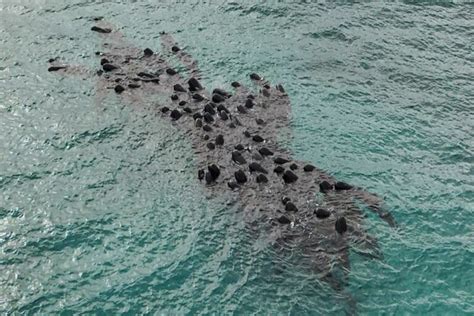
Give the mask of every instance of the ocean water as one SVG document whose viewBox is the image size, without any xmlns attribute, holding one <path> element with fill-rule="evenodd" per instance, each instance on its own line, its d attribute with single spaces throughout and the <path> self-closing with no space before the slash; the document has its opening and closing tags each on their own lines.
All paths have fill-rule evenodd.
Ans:
<svg viewBox="0 0 474 316">
<path fill-rule="evenodd" d="M 358 303 L 355 312 L 369 315 L 394 314 L 474 315 L 474 5 L 469 1 L 332 2 L 328 1 L 167 1 L 5 0 L 0 2 L 0 314 L 156 314 L 173 315 L 196 314 L 339 315 L 355 311 L 349 307 L 348 296 Z M 197 179 L 189 142 L 145 105 L 128 106 L 112 94 L 98 104 L 94 94 L 94 81 L 47 73 L 47 59 L 58 56 L 71 63 L 97 68 L 94 52 L 100 48 L 96 35 L 91 33 L 92 18 L 100 15 L 118 27 L 134 45 L 159 49 L 159 31 L 169 31 L 199 62 L 206 86 L 227 88 L 233 80 L 248 82 L 248 73 L 256 71 L 275 83 L 283 83 L 292 103 L 292 138 L 281 140 L 300 159 L 310 161 L 347 182 L 364 187 L 384 197 L 400 227 L 391 229 L 375 216 L 367 214 L 367 228 L 378 239 L 384 260 L 371 260 L 352 253 L 349 284 L 344 293 L 336 292 L 294 261 L 248 233 L 237 209 L 226 206 L 225 200 L 207 200 Z"/>
</svg>

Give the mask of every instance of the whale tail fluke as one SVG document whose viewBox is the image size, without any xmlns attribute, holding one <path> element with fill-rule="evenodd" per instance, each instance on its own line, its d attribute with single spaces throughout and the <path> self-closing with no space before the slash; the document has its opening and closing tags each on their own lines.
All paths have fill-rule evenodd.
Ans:
<svg viewBox="0 0 474 316">
<path fill-rule="evenodd" d="M 357 187 L 353 193 L 355 197 L 364 202 L 368 206 L 370 210 L 374 212 L 391 227 L 397 227 L 396 221 L 392 214 L 385 208 L 383 199 L 382 199 L 375 194 L 364 190 Z"/>
</svg>

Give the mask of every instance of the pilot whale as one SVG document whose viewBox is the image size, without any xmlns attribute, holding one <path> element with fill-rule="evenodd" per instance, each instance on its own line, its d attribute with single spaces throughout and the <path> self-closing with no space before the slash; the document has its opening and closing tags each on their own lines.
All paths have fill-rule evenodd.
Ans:
<svg viewBox="0 0 474 316">
<path fill-rule="evenodd" d="M 281 135 L 290 134 L 291 107 L 289 97 L 282 84 L 272 84 L 256 73 L 248 74 L 255 87 L 247 87 L 237 81 L 231 82 L 232 91 L 227 91 L 221 87 L 211 89 L 204 87 L 201 81 L 203 77 L 195 59 L 175 42 L 171 34 L 161 33 L 161 51 L 157 52 L 150 48 L 140 49 L 129 43 L 113 25 L 101 20 L 95 22 L 90 30 L 102 39 L 102 50 L 95 53 L 97 60 L 97 68 L 92 70 L 80 66 L 67 64 L 57 57 L 49 60 L 49 71 L 65 75 L 76 75 L 97 80 L 96 98 L 99 102 L 110 93 L 117 94 L 126 102 L 138 105 L 144 103 L 147 96 L 160 96 L 158 115 L 167 120 L 186 136 L 192 146 L 196 159 L 196 180 L 201 182 L 204 190 L 210 197 L 224 197 L 241 209 L 246 225 L 250 231 L 260 235 L 265 234 L 273 245 L 281 250 L 298 249 L 311 268 L 320 278 L 339 291 L 345 287 L 350 269 L 349 254 L 350 249 L 366 249 L 361 253 L 378 258 L 382 256 L 375 239 L 364 228 L 364 209 L 372 210 L 390 226 L 396 226 L 395 219 L 385 208 L 382 199 L 372 193 L 339 180 L 309 162 L 301 161 L 295 158 L 289 149 L 283 147 L 279 142 Z"/>
</svg>

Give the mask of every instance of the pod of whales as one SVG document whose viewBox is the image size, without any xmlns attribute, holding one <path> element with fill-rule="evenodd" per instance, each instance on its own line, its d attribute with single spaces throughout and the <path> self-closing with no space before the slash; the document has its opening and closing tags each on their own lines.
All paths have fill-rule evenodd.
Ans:
<svg viewBox="0 0 474 316">
<path fill-rule="evenodd" d="M 362 189 L 337 180 L 329 174 L 309 163 L 294 159 L 290 151 L 280 146 L 278 140 L 282 133 L 288 132 L 291 112 L 289 98 L 281 84 L 273 86 L 257 73 L 249 74 L 250 81 L 257 87 L 255 91 L 236 81 L 230 84 L 233 90 L 229 92 L 219 86 L 209 90 L 203 85 L 198 64 L 191 56 L 178 46 L 169 34 L 161 33 L 162 52 L 156 52 L 149 48 L 142 50 L 127 42 L 122 34 L 102 20 L 90 29 L 98 34 L 104 42 L 104 52 L 99 52 L 98 71 L 77 70 L 81 67 L 64 64 L 57 59 L 50 59 L 48 71 L 66 75 L 79 75 L 98 80 L 96 95 L 103 99 L 111 88 L 123 101 L 138 105 L 146 103 L 149 96 L 161 96 L 157 112 L 185 135 L 192 146 L 196 157 L 197 181 L 202 181 L 205 190 L 210 197 L 225 197 L 236 202 L 244 212 L 243 218 L 249 230 L 257 235 L 264 234 L 272 239 L 271 244 L 286 249 L 299 249 L 310 268 L 317 272 L 318 276 L 336 289 L 344 288 L 350 266 L 348 253 L 354 243 L 372 253 L 378 253 L 376 240 L 363 228 L 365 219 L 362 204 L 376 213 L 391 226 L 396 225 L 393 216 L 383 208 L 383 201 L 375 195 Z M 182 68 L 172 68 L 167 58 L 170 54 L 182 64 Z M 343 276 L 332 271 L 342 267 Z"/>
</svg>

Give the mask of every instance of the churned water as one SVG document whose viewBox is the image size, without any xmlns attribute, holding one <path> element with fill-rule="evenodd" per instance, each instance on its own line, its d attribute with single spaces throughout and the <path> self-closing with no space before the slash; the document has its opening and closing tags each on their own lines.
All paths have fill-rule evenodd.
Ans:
<svg viewBox="0 0 474 316">
<path fill-rule="evenodd" d="M 414 1 L 397 2 L 245 1 L 120 1 L 59 0 L 3 1 L 0 5 L 0 310 L 1 314 L 141 313 L 178 314 L 343 314 L 348 311 L 347 295 L 353 296 L 359 314 L 407 314 L 455 315 L 474 314 L 474 5 L 468 2 Z M 393 230 L 369 213 L 366 226 L 378 239 L 385 259 L 373 261 L 352 253 L 350 280 L 345 293 L 339 293 L 260 240 L 254 239 L 246 230 L 237 209 L 227 207 L 225 201 L 204 199 L 203 188 L 196 179 L 190 144 L 149 108 L 125 106 L 113 93 L 98 105 L 94 95 L 94 81 L 47 73 L 47 59 L 58 56 L 72 63 L 98 67 L 94 52 L 100 48 L 96 37 L 90 30 L 94 16 L 102 16 L 119 28 L 137 46 L 159 49 L 159 31 L 168 31 L 199 61 L 207 87 L 228 87 L 232 80 L 246 81 L 248 73 L 256 71 L 274 83 L 283 82 L 292 102 L 292 138 L 285 141 L 298 158 L 310 161 L 341 179 L 382 195 L 400 226 Z"/>
</svg>

